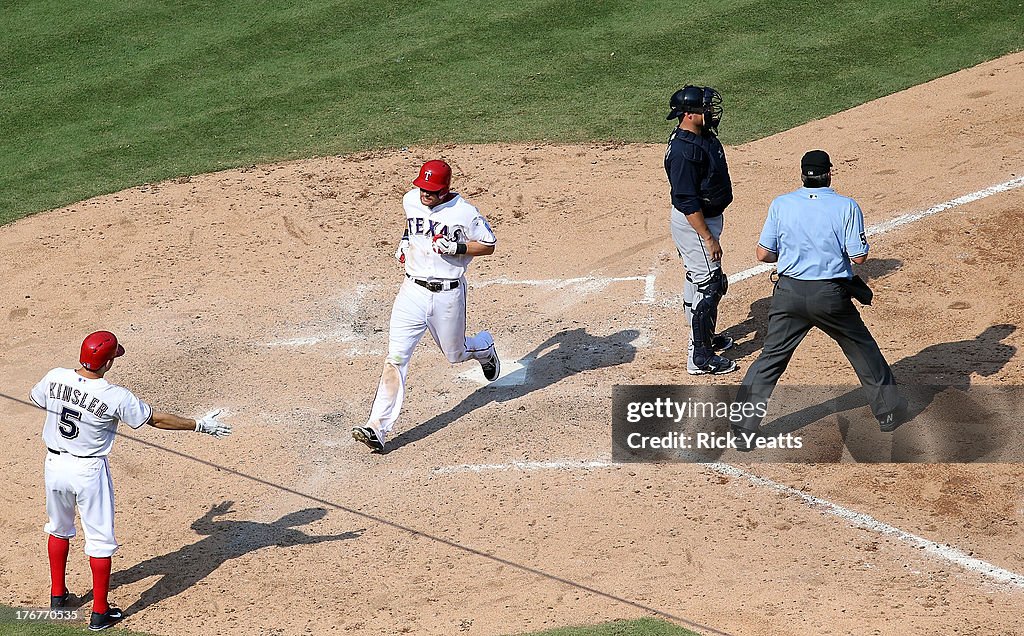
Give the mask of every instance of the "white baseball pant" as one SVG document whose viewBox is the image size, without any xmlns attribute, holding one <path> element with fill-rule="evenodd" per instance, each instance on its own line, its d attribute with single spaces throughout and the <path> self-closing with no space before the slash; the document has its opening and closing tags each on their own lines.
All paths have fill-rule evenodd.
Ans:
<svg viewBox="0 0 1024 636">
<path fill-rule="evenodd" d="M 46 507 L 49 519 L 44 528 L 45 532 L 58 537 L 70 539 L 76 535 L 75 520 L 75 509 L 77 504 L 85 536 L 85 552 L 88 556 L 100 558 L 112 556 L 119 547 L 114 534 L 114 495 L 111 475 L 107 457 L 78 458 L 67 453 L 55 454 L 47 452 L 44 469 L 44 477 L 46 492 Z"/>
<path fill-rule="evenodd" d="M 494 345 L 493 337 L 486 330 L 472 337 L 466 337 L 466 281 L 462 277 L 457 288 L 444 291 L 432 292 L 406 277 L 397 295 L 392 310 L 389 329 L 389 350 L 367 424 L 376 427 L 384 438 L 392 429 L 400 413 L 404 398 L 408 367 L 413 352 L 425 332 L 429 331 L 435 342 L 450 363 L 460 363 L 471 359 L 486 360 Z"/>
</svg>

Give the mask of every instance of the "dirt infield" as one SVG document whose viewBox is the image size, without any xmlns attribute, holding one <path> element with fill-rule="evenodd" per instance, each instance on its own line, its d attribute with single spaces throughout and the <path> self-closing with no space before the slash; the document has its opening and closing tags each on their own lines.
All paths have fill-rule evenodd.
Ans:
<svg viewBox="0 0 1024 636">
<path fill-rule="evenodd" d="M 1004 584 L 750 482 L 694 465 L 610 465 L 610 393 L 616 383 L 689 383 L 678 299 L 683 273 L 668 234 L 662 145 L 458 146 L 325 158 L 202 175 L 106 195 L 0 227 L 0 243 L 12 268 L 0 293 L 6 326 L 0 392 L 21 399 L 49 367 L 73 364 L 82 335 L 101 327 L 117 332 L 129 351 L 110 375 L 163 409 L 196 415 L 214 407 L 228 408 L 237 434 L 225 440 L 145 429 L 117 441 L 112 457 L 120 539 L 111 598 L 130 612 L 125 627 L 167 634 L 499 634 L 659 612 L 732 634 L 1023 634 L 1024 588 Z M 770 198 L 796 186 L 801 153 L 823 146 L 836 162 L 835 187 L 859 200 L 870 225 L 1020 177 L 1024 166 L 1024 55 L 1018 53 L 757 142 L 728 149 L 737 190 L 722 239 L 728 273 L 754 266 L 753 248 Z M 928 381 L 940 376 L 1003 386 L 1023 382 L 1024 293 L 1018 252 L 1024 240 L 1024 187 L 952 209 L 877 237 L 867 266 L 878 300 L 862 314 L 903 381 Z M 400 199 L 421 162 L 440 154 L 455 166 L 455 186 L 486 213 L 500 239 L 495 256 L 477 259 L 470 270 L 469 325 L 493 330 L 505 365 L 522 360 L 526 367 L 500 386 L 482 387 L 471 378 L 475 363 L 452 368 L 429 342 L 421 345 L 411 365 L 407 405 L 388 455 L 372 455 L 347 432 L 367 414 L 386 345 L 388 313 L 402 272 L 391 256 L 402 227 Z M 752 465 L 748 470 L 1020 574 L 1024 572 L 1024 465 L 871 465 Z M 45 601 L 47 583 L 39 412 L 10 399 L 0 399 L 5 440 L 0 603 L 37 606 Z M 768 279 L 760 275 L 731 287 L 719 322 L 735 326 L 742 369 L 755 359 L 766 324 Z M 856 383 L 837 345 L 814 333 L 798 351 L 783 383 Z M 89 586 L 88 566 L 76 539 L 68 573 L 73 593 Z"/>
</svg>

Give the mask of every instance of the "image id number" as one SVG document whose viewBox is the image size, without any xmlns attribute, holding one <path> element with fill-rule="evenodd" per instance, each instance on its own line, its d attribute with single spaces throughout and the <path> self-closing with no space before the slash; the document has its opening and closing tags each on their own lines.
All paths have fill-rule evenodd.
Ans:
<svg viewBox="0 0 1024 636">
<path fill-rule="evenodd" d="M 79 610 L 56 610 L 41 609 L 37 610 L 16 610 L 15 615 L 16 620 L 50 620 L 55 621 L 66 620 L 73 621 L 79 619 L 80 615 Z"/>
</svg>

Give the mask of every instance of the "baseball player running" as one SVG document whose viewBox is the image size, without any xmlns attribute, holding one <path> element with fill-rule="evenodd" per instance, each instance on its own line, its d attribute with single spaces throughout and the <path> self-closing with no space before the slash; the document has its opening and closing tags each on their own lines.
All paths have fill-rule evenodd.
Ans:
<svg viewBox="0 0 1024 636">
<path fill-rule="evenodd" d="M 119 547 L 114 534 L 114 493 L 107 456 L 111 449 L 119 421 L 136 429 L 147 424 L 164 430 L 192 430 L 220 438 L 231 434 L 231 426 L 216 419 L 218 410 L 197 421 L 155 411 L 128 390 L 104 379 L 115 359 L 126 352 L 113 333 L 97 330 L 82 342 L 79 369 L 54 368 L 31 390 L 30 398 L 35 405 L 47 411 L 42 436 L 48 452 L 44 468 L 48 521 L 44 528 L 48 535 L 48 550 L 51 579 L 51 608 L 65 608 L 70 596 L 64 580 L 71 538 L 75 536 L 75 506 L 79 511 L 85 536 L 85 552 L 90 558 L 94 597 L 89 629 L 95 631 L 106 629 L 122 619 L 122 610 L 110 606 L 107 600 L 111 570 L 111 556 Z"/>
<path fill-rule="evenodd" d="M 455 192 L 450 191 L 451 169 L 443 160 L 431 160 L 423 164 L 411 190 L 403 198 L 406 221 L 406 229 L 395 256 L 405 266 L 406 276 L 395 300 L 390 318 L 388 355 L 366 425 L 352 428 L 353 438 L 380 452 L 399 415 L 405 393 L 408 366 L 414 349 L 427 330 L 450 363 L 459 363 L 471 359 L 479 360 L 486 380 L 492 381 L 500 375 L 500 362 L 491 333 L 484 331 L 472 337 L 466 337 L 466 271 L 473 257 L 493 254 L 497 240 L 490 226 L 476 208 Z"/>
</svg>

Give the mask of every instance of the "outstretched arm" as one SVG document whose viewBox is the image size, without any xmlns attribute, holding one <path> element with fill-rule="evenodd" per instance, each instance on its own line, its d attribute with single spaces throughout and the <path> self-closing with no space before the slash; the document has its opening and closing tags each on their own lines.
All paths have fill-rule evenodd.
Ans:
<svg viewBox="0 0 1024 636">
<path fill-rule="evenodd" d="M 166 430 L 186 430 L 209 434 L 219 438 L 229 436 L 232 431 L 231 424 L 219 421 L 217 417 L 221 411 L 217 410 L 208 414 L 199 420 L 184 418 L 173 414 L 153 411 L 149 424 L 156 428 Z"/>
<path fill-rule="evenodd" d="M 183 418 L 173 414 L 154 411 L 150 419 L 149 424 L 156 428 L 164 430 L 196 430 L 196 420 L 193 419 Z"/>
</svg>

